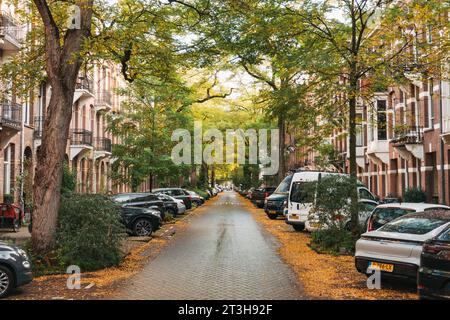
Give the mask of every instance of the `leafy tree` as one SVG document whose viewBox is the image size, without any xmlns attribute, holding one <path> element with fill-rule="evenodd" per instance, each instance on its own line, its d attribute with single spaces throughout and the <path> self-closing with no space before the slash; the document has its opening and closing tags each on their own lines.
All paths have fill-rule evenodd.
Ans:
<svg viewBox="0 0 450 320">
<path fill-rule="evenodd" d="M 443 6 L 436 1 L 431 7 L 422 1 L 414 1 L 394 6 L 393 1 L 383 0 L 341 0 L 339 1 L 304 1 L 301 6 L 291 5 L 287 7 L 291 15 L 303 23 L 307 32 L 317 44 L 308 59 L 311 68 L 320 78 L 322 84 L 319 88 L 327 87 L 332 96 L 327 95 L 329 109 L 345 121 L 342 123 L 348 131 L 349 143 L 349 169 L 354 187 L 351 194 L 351 209 L 355 235 L 357 231 L 358 219 L 357 200 L 356 127 L 357 123 L 356 108 L 358 100 L 370 101 L 375 88 L 384 87 L 393 80 L 403 76 L 405 72 L 417 65 L 409 53 L 416 50 L 422 29 L 409 32 L 414 29 L 414 25 L 423 26 L 425 16 L 430 20 Z M 438 62 L 442 60 L 442 50 L 433 50 L 421 41 L 421 50 L 425 60 Z M 423 11 L 419 10 L 422 22 L 410 12 L 416 12 L 422 4 L 430 9 L 429 15 L 425 15 Z M 323 91 L 318 91 L 312 94 L 318 98 Z M 431 72 L 431 62 L 426 69 Z M 334 18 L 337 12 L 341 19 Z M 418 65 L 425 66 L 424 62 Z"/>
</svg>

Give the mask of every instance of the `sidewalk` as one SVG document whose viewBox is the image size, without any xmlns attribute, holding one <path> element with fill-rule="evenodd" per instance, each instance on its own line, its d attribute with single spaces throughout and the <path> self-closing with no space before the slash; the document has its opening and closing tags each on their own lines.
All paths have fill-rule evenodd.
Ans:
<svg viewBox="0 0 450 320">
<path fill-rule="evenodd" d="M 32 237 L 28 230 L 28 227 L 22 227 L 18 233 L 14 232 L 10 229 L 0 229 L 0 241 L 4 241 L 11 242 L 15 244 L 22 244 Z"/>
</svg>

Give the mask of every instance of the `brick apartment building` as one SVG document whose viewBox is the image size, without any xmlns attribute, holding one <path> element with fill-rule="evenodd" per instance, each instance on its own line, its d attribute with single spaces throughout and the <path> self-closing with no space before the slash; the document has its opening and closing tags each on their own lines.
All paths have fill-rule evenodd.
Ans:
<svg viewBox="0 0 450 320">
<path fill-rule="evenodd" d="M 388 197 L 401 197 L 406 189 L 415 187 L 424 190 L 429 202 L 450 203 L 450 82 L 437 79 L 429 79 L 425 81 L 411 80 L 407 85 L 392 85 L 384 92 L 376 92 L 371 102 L 359 102 L 356 115 L 360 119 L 357 130 L 357 145 L 356 150 L 358 174 L 359 179 L 381 198 Z M 333 171 L 349 172 L 349 145 L 346 127 L 335 129 L 332 135 L 323 141 L 332 145 L 336 153 L 336 157 L 333 162 Z M 288 154 L 288 167 L 297 168 L 316 169 L 315 163 L 318 153 L 312 148 L 304 148 Z M 287 139 L 294 140 L 293 135 Z"/>
</svg>

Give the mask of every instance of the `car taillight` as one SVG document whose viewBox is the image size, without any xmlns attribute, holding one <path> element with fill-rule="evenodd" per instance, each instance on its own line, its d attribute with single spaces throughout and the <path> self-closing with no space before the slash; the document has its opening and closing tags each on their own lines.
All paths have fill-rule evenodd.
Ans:
<svg viewBox="0 0 450 320">
<path fill-rule="evenodd" d="M 441 248 L 439 246 L 431 244 L 424 244 L 423 247 L 423 252 L 433 254 L 438 254 L 441 250 Z"/>
<path fill-rule="evenodd" d="M 265 192 L 265 198 L 269 197 L 268 196 L 268 192 Z"/>
<path fill-rule="evenodd" d="M 373 223 L 373 219 L 371 218 L 369 218 L 367 226 L 367 231 L 370 232 L 368 231 L 372 231 L 374 230 Z"/>
</svg>

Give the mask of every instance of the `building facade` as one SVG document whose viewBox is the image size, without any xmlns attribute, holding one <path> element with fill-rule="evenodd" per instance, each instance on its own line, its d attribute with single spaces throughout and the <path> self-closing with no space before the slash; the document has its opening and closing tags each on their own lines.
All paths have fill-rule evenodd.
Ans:
<svg viewBox="0 0 450 320">
<path fill-rule="evenodd" d="M 76 174 L 77 181 L 76 192 L 99 193 L 108 193 L 129 192 L 129 187 L 124 184 L 116 184 L 111 181 L 110 176 L 111 166 L 114 160 L 111 155 L 113 144 L 120 142 L 119 138 L 112 135 L 107 129 L 107 115 L 113 112 L 120 112 L 120 105 L 123 98 L 117 94 L 117 89 L 125 87 L 125 83 L 116 64 L 105 61 L 88 66 L 81 70 L 77 81 L 73 104 L 73 112 L 65 158 L 70 169 Z M 2 97 L 0 108 L 0 201 L 4 200 L 5 195 L 12 195 L 16 203 L 23 201 L 31 201 L 32 188 L 36 163 L 36 155 L 39 150 L 41 143 L 46 112 L 51 96 L 51 88 L 47 83 L 43 83 L 25 98 L 6 93 Z M 18 52 L 30 25 L 19 24 L 16 13 L 16 6 L 21 6 L 20 2 L 15 4 L 0 1 L 0 64 L 7 62 Z M 13 92 L 6 81 L 0 81 L 2 92 Z"/>
</svg>

